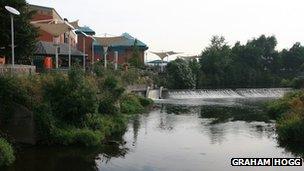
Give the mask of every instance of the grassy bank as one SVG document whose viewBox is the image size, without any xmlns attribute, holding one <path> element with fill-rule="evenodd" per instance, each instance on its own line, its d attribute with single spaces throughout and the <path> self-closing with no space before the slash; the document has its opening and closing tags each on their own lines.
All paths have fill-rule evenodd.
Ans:
<svg viewBox="0 0 304 171">
<path fill-rule="evenodd" d="M 276 101 L 272 102 L 267 105 L 267 109 L 269 114 L 276 118 L 276 124 L 278 136 L 279 141 L 284 144 L 285 143 L 304 143 L 304 91 L 295 91 L 297 92 L 293 92 L 286 95 L 282 98 Z"/>
<path fill-rule="evenodd" d="M 147 106 L 151 105 L 153 101 L 130 93 L 126 93 L 124 87 L 132 82 L 136 82 L 136 80 L 142 80 L 142 77 L 135 72 L 130 73 L 121 71 L 108 71 L 98 70 L 93 73 L 87 73 L 75 66 L 68 74 L 58 73 L 47 73 L 39 75 L 26 77 L 8 76 L 0 77 L 0 90 L 1 88 L 0 96 L 1 106 L 0 113 L 4 115 L 5 120 L 10 120 L 12 115 L 13 109 L 15 104 L 24 106 L 34 113 L 34 117 L 39 140 L 39 144 L 54 145 L 72 145 L 95 146 L 101 144 L 109 135 L 119 132 L 123 132 L 126 128 L 128 118 L 131 114 L 135 114 L 144 112 Z"/>
</svg>

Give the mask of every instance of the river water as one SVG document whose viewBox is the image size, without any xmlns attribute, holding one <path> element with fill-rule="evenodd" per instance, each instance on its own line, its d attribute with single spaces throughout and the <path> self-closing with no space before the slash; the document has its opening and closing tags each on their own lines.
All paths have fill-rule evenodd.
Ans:
<svg viewBox="0 0 304 171">
<path fill-rule="evenodd" d="M 254 157 L 277 158 L 303 156 L 303 150 L 296 146 L 288 147 L 280 147 L 277 141 L 274 122 L 266 116 L 261 105 L 265 102 L 283 95 L 278 93 L 275 97 L 242 97 L 203 98 L 199 96 L 195 96 L 195 98 L 185 97 L 185 93 L 177 93 L 173 92 L 166 100 L 157 100 L 154 109 L 148 113 L 136 116 L 130 120 L 127 130 L 124 135 L 113 138 L 114 142 L 108 144 L 101 147 L 88 149 L 86 148 L 70 147 L 66 148 L 58 147 L 40 147 L 20 149 L 17 158 L 16 163 L 11 167 L 6 169 L 9 171 L 30 170 L 57 171 L 78 170 L 91 171 L 95 170 L 106 171 L 188 171 L 241 171 L 245 170 L 258 171 L 275 171 L 279 170 L 296 171 L 302 171 L 304 167 L 231 167 L 230 162 L 231 158 L 242 157 Z"/>
</svg>

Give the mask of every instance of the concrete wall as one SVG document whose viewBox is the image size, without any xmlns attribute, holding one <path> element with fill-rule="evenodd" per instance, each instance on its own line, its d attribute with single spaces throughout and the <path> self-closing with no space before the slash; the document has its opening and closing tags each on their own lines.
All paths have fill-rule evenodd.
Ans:
<svg viewBox="0 0 304 171">
<path fill-rule="evenodd" d="M 36 139 L 37 139 L 36 135 L 35 128 L 33 113 L 26 108 L 20 105 L 15 104 L 13 111 L 10 117 L 6 120 L 4 117 L 5 113 L 0 113 L 0 128 L 1 132 L 2 132 L 10 137 L 19 143 L 30 144 L 36 144 Z M 1 108 L 1 103 L 0 106 Z"/>
<path fill-rule="evenodd" d="M 36 66 L 26 65 L 15 65 L 13 69 L 12 65 L 0 65 L 0 75 L 11 74 L 24 75 L 22 74 L 27 75 L 36 74 Z"/>
</svg>

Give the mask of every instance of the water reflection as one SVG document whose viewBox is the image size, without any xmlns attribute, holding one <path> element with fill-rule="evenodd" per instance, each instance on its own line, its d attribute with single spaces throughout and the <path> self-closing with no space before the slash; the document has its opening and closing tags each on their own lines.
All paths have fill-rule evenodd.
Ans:
<svg viewBox="0 0 304 171">
<path fill-rule="evenodd" d="M 230 158 L 235 157 L 286 157 L 303 156 L 304 150 L 295 146 L 288 147 L 284 146 L 280 147 L 276 140 L 275 126 L 263 111 L 260 105 L 261 101 L 252 100 L 248 101 L 234 99 L 232 100 L 224 99 L 226 100 L 216 100 L 213 105 L 209 105 L 213 101 L 209 101 L 203 105 L 196 105 L 192 106 L 187 104 L 160 104 L 152 111 L 148 114 L 139 115 L 132 118 L 124 135 L 117 135 L 105 145 L 101 147 L 89 149 L 85 149 L 76 147 L 64 148 L 39 148 L 27 149 L 20 151 L 15 165 L 7 169 L 8 171 L 31 170 L 61 171 L 72 170 L 76 170 L 93 171 L 97 170 L 108 171 L 145 171 L 168 170 L 191 170 L 198 171 L 202 170 L 213 171 L 223 170 L 228 171 L 240 171 L 245 168 L 234 168 L 230 167 Z M 275 171 L 279 168 L 272 167 L 267 168 L 250 168 L 249 170 Z M 299 171 L 304 168 L 292 167 L 281 169 Z M 198 101 L 196 104 L 203 103 Z"/>
</svg>

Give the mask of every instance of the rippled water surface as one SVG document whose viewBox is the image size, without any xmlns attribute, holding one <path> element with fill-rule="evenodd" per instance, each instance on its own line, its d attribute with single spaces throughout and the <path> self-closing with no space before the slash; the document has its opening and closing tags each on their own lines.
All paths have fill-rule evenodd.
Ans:
<svg viewBox="0 0 304 171">
<path fill-rule="evenodd" d="M 266 99 L 212 99 L 208 100 L 196 99 L 179 100 L 169 99 L 159 101 L 154 110 L 146 114 L 140 115 L 131 119 L 126 133 L 121 137 L 117 137 L 114 142 L 103 147 L 88 149 L 83 149 L 74 147 L 68 148 L 36 148 L 21 150 L 15 165 L 7 169 L 10 170 L 82 170 L 121 171 L 180 171 L 188 170 L 199 171 L 220 171 L 263 170 L 271 171 L 284 170 L 302 171 L 304 167 L 234 167 L 230 166 L 230 159 L 234 157 L 293 157 L 303 154 L 300 149 L 296 148 L 288 149 L 281 147 L 277 144 L 274 123 L 264 114 L 261 105 Z"/>
</svg>

